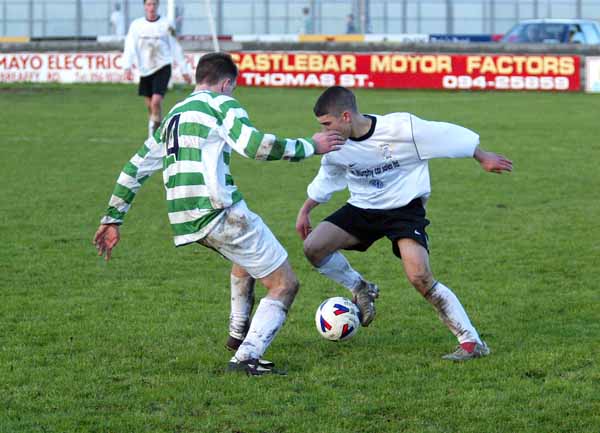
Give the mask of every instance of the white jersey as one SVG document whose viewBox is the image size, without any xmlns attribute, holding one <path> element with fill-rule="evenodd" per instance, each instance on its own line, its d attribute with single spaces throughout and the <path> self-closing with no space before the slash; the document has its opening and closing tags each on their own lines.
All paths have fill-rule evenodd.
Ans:
<svg viewBox="0 0 600 433">
<path fill-rule="evenodd" d="M 434 158 L 449 158 L 472 157 L 479 142 L 479 135 L 468 129 L 451 123 L 426 121 L 408 113 L 392 113 L 385 115 L 368 115 L 372 120 L 372 127 L 364 137 L 348 139 L 341 150 L 324 155 L 317 175 L 308 187 L 308 197 L 320 203 L 328 202 L 333 193 L 348 188 L 350 192 L 349 204 L 364 209 L 394 209 L 404 206 L 416 198 L 422 198 L 424 204 L 431 193 L 428 160 Z"/>
<path fill-rule="evenodd" d="M 184 57 L 181 46 L 173 35 L 167 18 L 160 17 L 154 21 L 148 21 L 144 16 L 133 21 L 129 29 L 125 42 L 124 55 L 124 69 L 130 69 L 134 63 L 139 70 L 140 76 L 144 77 L 152 74 L 167 65 L 171 64 L 175 61 L 181 69 L 183 73 L 189 73 L 189 69 Z"/>
</svg>

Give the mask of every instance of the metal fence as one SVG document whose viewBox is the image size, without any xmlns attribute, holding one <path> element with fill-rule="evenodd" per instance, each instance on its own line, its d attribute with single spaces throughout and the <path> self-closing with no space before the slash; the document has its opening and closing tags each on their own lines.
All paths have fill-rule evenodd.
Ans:
<svg viewBox="0 0 600 433">
<path fill-rule="evenodd" d="M 314 33 L 338 34 L 346 32 L 348 15 L 353 14 L 357 31 L 367 33 L 451 33 L 458 34 L 503 33 L 518 20 L 530 18 L 579 18 L 600 19 L 600 1 L 572 0 L 332 0 L 212 0 L 212 11 L 219 34 L 282 34 L 299 33 L 304 23 L 303 8 L 309 8 L 308 16 Z M 107 35 L 112 33 L 110 17 L 117 2 L 120 7 L 123 21 L 128 25 L 132 19 L 143 15 L 143 1 L 137 0 L 0 0 L 0 36 L 62 37 Z M 178 0 L 178 11 L 181 19 L 179 34 L 200 35 L 210 34 L 205 0 Z M 166 0 L 161 3 L 161 13 L 165 12 Z"/>
</svg>

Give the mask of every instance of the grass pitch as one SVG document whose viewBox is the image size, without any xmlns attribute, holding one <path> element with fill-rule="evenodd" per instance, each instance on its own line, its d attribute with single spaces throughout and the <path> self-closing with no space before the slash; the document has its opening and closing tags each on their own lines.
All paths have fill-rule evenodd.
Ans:
<svg viewBox="0 0 600 433">
<path fill-rule="evenodd" d="M 452 350 L 456 341 L 437 318 L 432 308 L 409 286 L 387 240 L 380 241 L 366 254 L 347 254 L 354 266 L 382 289 L 376 321 L 343 345 L 321 340 L 314 328 L 314 311 L 323 298 L 348 293 L 314 272 L 302 256 L 300 241 L 294 231 L 295 214 L 305 198 L 305 188 L 318 169 L 318 157 L 296 164 L 283 162 L 261 163 L 233 157 L 232 172 L 251 209 L 259 213 L 286 247 L 303 286 L 286 324 L 266 355 L 290 371 L 289 376 L 252 378 L 224 373 L 229 354 L 223 349 L 228 323 L 228 263 L 198 245 L 177 249 L 172 246 L 160 176 L 150 179 L 139 194 L 122 230 L 122 239 L 109 265 L 97 258 L 91 240 L 120 169 L 144 140 L 147 116 L 132 86 L 0 86 L 2 187 L 0 191 L 0 432 L 475 432 L 600 432 L 600 326 L 598 272 L 600 268 L 598 96 L 580 94 L 423 92 L 358 90 L 357 94 L 362 112 L 408 111 L 426 119 L 456 122 L 480 132 L 483 147 L 514 159 L 515 173 L 501 176 L 484 173 L 473 160 L 437 160 L 430 163 L 433 193 L 428 206 L 433 274 L 456 292 L 493 352 L 491 357 L 462 365 L 441 361 L 440 356 Z M 318 127 L 310 112 L 319 89 L 239 89 L 236 94 L 258 128 L 288 136 L 310 135 Z M 346 201 L 345 193 L 313 212 L 314 224 Z M 168 93 L 166 108 L 185 96 L 188 88 Z"/>
</svg>

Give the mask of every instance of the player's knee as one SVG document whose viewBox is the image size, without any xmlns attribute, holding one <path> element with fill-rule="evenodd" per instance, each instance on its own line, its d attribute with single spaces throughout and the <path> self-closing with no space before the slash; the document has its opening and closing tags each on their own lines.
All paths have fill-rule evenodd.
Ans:
<svg viewBox="0 0 600 433">
<path fill-rule="evenodd" d="M 304 249 L 304 253 L 306 257 L 311 264 L 316 267 L 321 263 L 324 257 L 322 252 L 320 248 L 309 237 L 305 240 L 303 245 Z"/>
<path fill-rule="evenodd" d="M 430 272 L 424 270 L 422 271 L 417 271 L 411 272 L 407 274 L 408 279 L 413 286 L 418 291 L 423 294 L 427 292 L 431 287 L 433 283 L 433 277 Z"/>
<path fill-rule="evenodd" d="M 154 99 L 150 105 L 150 109 L 151 109 L 153 113 L 159 113 L 161 110 L 161 105 L 160 101 L 154 101 Z"/>
<path fill-rule="evenodd" d="M 297 278 L 293 275 L 290 279 L 288 279 L 279 291 L 278 298 L 285 304 L 286 308 L 290 308 L 300 288 L 300 284 Z"/>
</svg>

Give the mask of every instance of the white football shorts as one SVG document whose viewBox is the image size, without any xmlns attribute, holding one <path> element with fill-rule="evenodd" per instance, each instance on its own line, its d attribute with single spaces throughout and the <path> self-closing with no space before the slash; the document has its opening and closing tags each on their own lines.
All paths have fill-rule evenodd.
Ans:
<svg viewBox="0 0 600 433">
<path fill-rule="evenodd" d="M 288 256 L 286 251 L 261 218 L 247 207 L 246 203 L 242 200 L 224 211 L 206 237 L 197 242 L 215 250 L 232 262 L 244 268 L 253 278 L 258 279 L 268 276 L 285 262 Z"/>
</svg>

